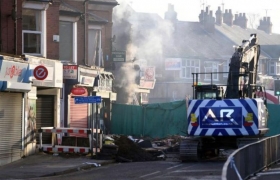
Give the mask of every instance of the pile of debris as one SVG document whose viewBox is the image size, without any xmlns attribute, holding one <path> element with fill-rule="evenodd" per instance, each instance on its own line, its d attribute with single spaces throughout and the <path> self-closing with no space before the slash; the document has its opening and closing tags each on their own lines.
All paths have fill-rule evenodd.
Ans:
<svg viewBox="0 0 280 180">
<path fill-rule="evenodd" d="M 144 161 L 149 161 L 156 160 L 154 156 L 143 149 L 136 143 L 127 137 L 125 136 L 118 136 L 120 137 L 115 137 L 115 141 L 114 142 L 118 147 L 117 157 L 117 161 L 125 161 L 129 162 Z"/>
<path fill-rule="evenodd" d="M 146 161 L 165 160 L 167 156 L 165 155 L 168 153 L 175 153 L 179 151 L 180 136 L 172 136 L 162 139 L 152 139 L 148 138 L 142 139 L 143 138 L 137 139 L 131 136 L 115 135 L 111 135 L 113 136 L 108 136 L 104 138 L 105 142 L 102 148 L 99 156 L 103 156 L 114 158 L 119 162 L 133 162 Z M 106 142 L 107 139 L 107 144 Z"/>
</svg>

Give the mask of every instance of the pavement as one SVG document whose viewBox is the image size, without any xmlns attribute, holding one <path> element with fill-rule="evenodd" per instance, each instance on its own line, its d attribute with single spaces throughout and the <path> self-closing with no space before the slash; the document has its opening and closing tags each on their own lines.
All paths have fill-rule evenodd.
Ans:
<svg viewBox="0 0 280 180">
<path fill-rule="evenodd" d="M 60 175 L 82 170 L 93 168 L 95 168 L 113 163 L 116 161 L 112 159 L 106 160 L 94 159 L 90 156 L 70 154 L 51 154 L 40 152 L 33 155 L 25 157 L 17 161 L 10 163 L 6 165 L 0 166 L 0 179 L 30 179 L 34 178 L 52 176 L 56 175 Z"/>
</svg>

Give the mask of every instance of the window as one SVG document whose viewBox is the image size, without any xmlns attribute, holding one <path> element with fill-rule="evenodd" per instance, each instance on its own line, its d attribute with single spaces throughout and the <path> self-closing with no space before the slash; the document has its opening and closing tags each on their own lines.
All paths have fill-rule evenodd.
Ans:
<svg viewBox="0 0 280 180">
<path fill-rule="evenodd" d="M 269 74 L 272 75 L 280 75 L 280 62 L 274 62 L 276 61 L 272 62 L 269 62 Z"/>
<path fill-rule="evenodd" d="M 212 76 L 212 80 L 218 80 L 218 63 L 216 62 L 205 61 L 204 64 L 205 73 L 208 73 L 206 74 L 205 75 L 205 80 L 211 80 L 211 76 Z"/>
<path fill-rule="evenodd" d="M 43 19 L 44 15 L 43 11 L 39 10 L 31 9 L 23 9 L 22 14 L 23 42 L 23 53 L 26 54 L 39 55 L 43 55 L 43 43 L 44 41 L 43 36 L 44 38 L 43 29 Z"/>
<path fill-rule="evenodd" d="M 74 62 L 74 56 L 73 49 L 74 51 L 73 43 L 74 45 L 73 32 L 74 32 L 73 27 L 73 22 L 65 21 L 60 21 L 59 24 L 59 34 L 60 38 L 59 47 L 59 59 L 62 61 Z"/>
<path fill-rule="evenodd" d="M 88 33 L 88 40 L 89 38 L 88 45 L 88 64 L 91 65 L 96 65 L 97 57 L 98 57 L 96 53 L 97 53 L 98 41 L 98 37 L 99 31 L 94 29 L 90 29 Z"/>
<path fill-rule="evenodd" d="M 96 66 L 100 66 L 103 64 L 102 59 L 104 58 L 102 58 L 101 33 L 101 26 L 95 25 L 91 25 L 89 26 L 88 35 L 88 65 Z"/>
<path fill-rule="evenodd" d="M 77 64 L 77 22 L 79 19 L 79 17 L 72 17 L 64 16 L 60 16 L 59 19 L 59 59 L 62 61 L 66 62 L 70 62 L 74 64 Z"/>
<path fill-rule="evenodd" d="M 192 79 L 193 77 L 192 73 L 199 73 L 199 69 L 200 65 L 199 64 L 199 60 L 192 60 L 186 59 L 182 59 L 181 77 L 183 78 Z"/>
<path fill-rule="evenodd" d="M 225 73 L 223 73 L 223 77 L 226 77 L 227 79 L 229 70 L 229 65 L 228 61 L 224 61 L 223 64 L 223 72 L 227 72 Z"/>
<path fill-rule="evenodd" d="M 257 74 L 263 74 L 263 66 L 264 66 L 262 62 L 264 61 L 260 60 L 259 59 L 258 65 Z"/>
<path fill-rule="evenodd" d="M 276 74 L 279 75 L 280 73 L 280 62 L 276 62 Z"/>
</svg>

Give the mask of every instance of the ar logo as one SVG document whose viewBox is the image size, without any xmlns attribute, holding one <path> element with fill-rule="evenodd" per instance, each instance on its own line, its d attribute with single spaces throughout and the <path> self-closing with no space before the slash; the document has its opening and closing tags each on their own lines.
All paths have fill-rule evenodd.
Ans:
<svg viewBox="0 0 280 180">
<path fill-rule="evenodd" d="M 215 122 L 216 121 L 224 121 L 226 118 L 226 120 L 230 120 L 233 124 L 238 125 L 238 123 L 230 116 L 234 113 L 234 109 L 221 109 L 220 112 L 220 120 L 218 120 L 216 116 L 211 109 L 208 109 L 208 111 L 204 117 L 202 121 L 206 121 L 206 118 L 207 120 L 209 116 L 213 118 Z"/>
</svg>

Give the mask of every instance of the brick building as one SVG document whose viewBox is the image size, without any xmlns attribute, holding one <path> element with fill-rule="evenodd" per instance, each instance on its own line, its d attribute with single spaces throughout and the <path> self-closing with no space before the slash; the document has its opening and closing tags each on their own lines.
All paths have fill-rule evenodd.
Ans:
<svg viewBox="0 0 280 180">
<path fill-rule="evenodd" d="M 118 3 L 114 0 L 0 0 L 0 7 L 0 120 L 4 122 L 0 124 L 0 132 L 8 138 L 0 139 L 0 165 L 8 163 L 35 152 L 38 148 L 39 138 L 35 131 L 43 127 L 74 127 L 89 128 L 97 118 L 90 118 L 98 110 L 101 122 L 106 121 L 109 130 L 111 101 L 116 100 L 116 93 L 112 92 L 113 77 L 112 73 L 105 71 L 106 61 L 110 59 L 110 52 L 112 25 L 112 10 Z M 102 101 L 97 110 L 87 104 L 74 104 L 74 96 L 89 96 L 87 95 L 101 96 Z M 52 144 L 56 142 L 56 135 L 43 134 L 43 144 Z M 83 94 L 75 94 L 75 88 L 83 88 Z M 43 68 L 40 75 L 37 67 Z"/>
</svg>

